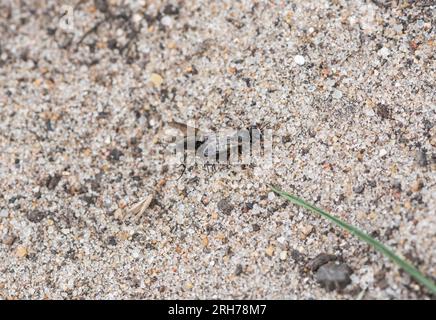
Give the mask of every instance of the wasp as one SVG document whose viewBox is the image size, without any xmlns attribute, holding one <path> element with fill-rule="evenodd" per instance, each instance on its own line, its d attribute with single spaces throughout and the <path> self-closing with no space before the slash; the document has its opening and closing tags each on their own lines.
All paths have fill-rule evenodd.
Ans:
<svg viewBox="0 0 436 320">
<path fill-rule="evenodd" d="M 219 132 L 204 132 L 195 127 L 189 126 L 186 124 L 174 121 L 168 122 L 168 126 L 177 129 L 183 133 L 183 138 L 176 142 L 175 147 L 176 152 L 183 152 L 183 161 L 180 166 L 184 167 L 179 179 L 183 175 L 186 169 L 187 152 L 191 151 L 195 152 L 195 158 L 203 162 L 206 167 L 211 167 L 214 171 L 217 164 L 245 164 L 250 162 L 256 151 L 261 152 L 263 144 L 263 138 L 262 128 L 255 124 L 243 129 L 231 130 L 227 130 Z"/>
</svg>

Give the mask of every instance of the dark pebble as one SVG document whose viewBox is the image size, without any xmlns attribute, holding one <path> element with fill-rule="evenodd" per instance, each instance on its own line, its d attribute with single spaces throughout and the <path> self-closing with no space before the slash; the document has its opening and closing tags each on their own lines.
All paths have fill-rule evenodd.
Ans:
<svg viewBox="0 0 436 320">
<path fill-rule="evenodd" d="M 178 7 L 171 5 L 173 4 L 169 4 L 167 5 L 166 5 L 163 11 L 164 14 L 167 15 L 178 15 L 180 10 L 179 9 Z"/>
<path fill-rule="evenodd" d="M 311 271 L 315 272 L 323 265 L 331 261 L 335 261 L 337 258 L 336 256 L 331 254 L 322 253 L 318 255 L 308 263 L 308 267 L 309 267 Z"/>
<path fill-rule="evenodd" d="M 55 28 L 50 27 L 46 29 L 48 35 L 51 36 L 55 35 L 57 29 Z"/>
<path fill-rule="evenodd" d="M 304 256 L 297 250 L 296 251 L 295 249 L 291 251 L 291 255 L 292 259 L 296 262 L 299 262 L 304 260 Z"/>
<path fill-rule="evenodd" d="M 360 194 L 364 191 L 365 187 L 362 183 L 361 185 L 356 185 L 358 186 L 353 187 L 353 191 L 358 194 Z"/>
<path fill-rule="evenodd" d="M 253 232 L 256 232 L 260 230 L 260 226 L 257 224 L 253 224 L 252 227 Z"/>
<path fill-rule="evenodd" d="M 230 214 L 232 211 L 234 207 L 230 202 L 228 199 L 223 199 L 219 201 L 217 205 L 218 210 L 225 214 Z"/>
<path fill-rule="evenodd" d="M 428 165 L 427 155 L 425 150 L 422 149 L 417 152 L 417 161 L 419 165 L 419 166 L 424 167 Z"/>
<path fill-rule="evenodd" d="M 61 175 L 56 174 L 53 176 L 49 176 L 46 182 L 46 187 L 50 190 L 54 190 L 60 181 L 61 179 Z"/>
<path fill-rule="evenodd" d="M 316 273 L 315 277 L 318 283 L 324 288 L 329 291 L 338 290 L 344 289 L 347 285 L 351 283 L 350 275 L 352 274 L 351 268 L 347 265 L 343 263 L 337 264 L 334 262 L 329 262 L 321 266 Z"/>
<path fill-rule="evenodd" d="M 82 200 L 88 204 L 86 205 L 94 205 L 96 201 L 96 197 L 95 196 L 91 196 L 85 195 L 81 197 Z"/>
<path fill-rule="evenodd" d="M 109 7 L 107 1 L 105 0 L 94 0 L 94 4 L 95 6 L 99 11 L 104 13 L 108 11 Z"/>
<path fill-rule="evenodd" d="M 108 160 L 113 161 L 118 161 L 121 159 L 119 158 L 123 156 L 122 150 L 121 152 L 119 149 L 112 149 L 109 154 L 108 156 Z"/>
<path fill-rule="evenodd" d="M 47 215 L 47 212 L 45 212 L 38 210 L 31 210 L 33 211 L 29 211 L 26 216 L 29 221 L 34 223 L 38 223 L 44 219 Z"/>
<path fill-rule="evenodd" d="M 108 39 L 107 46 L 108 48 L 112 50 L 116 49 L 118 45 L 117 46 L 117 41 L 114 39 L 110 39 L 109 41 Z"/>
<path fill-rule="evenodd" d="M 397 181 L 394 181 L 392 184 L 392 188 L 398 191 L 399 192 L 403 191 L 402 190 L 401 182 Z"/>
<path fill-rule="evenodd" d="M 383 104 L 378 104 L 376 110 L 376 114 L 383 119 L 390 119 L 392 115 L 392 113 L 391 109 L 387 106 Z"/>
<path fill-rule="evenodd" d="M 368 185 L 372 188 L 376 187 L 377 183 L 375 182 L 377 181 L 372 180 L 368 181 Z"/>
<path fill-rule="evenodd" d="M 117 241 L 115 237 L 114 236 L 110 236 L 108 239 L 108 244 L 112 246 L 116 246 L 117 245 Z"/>
<path fill-rule="evenodd" d="M 243 272 L 243 266 L 240 264 L 239 263 L 236 267 L 235 271 L 235 275 L 238 276 L 242 274 Z"/>
</svg>

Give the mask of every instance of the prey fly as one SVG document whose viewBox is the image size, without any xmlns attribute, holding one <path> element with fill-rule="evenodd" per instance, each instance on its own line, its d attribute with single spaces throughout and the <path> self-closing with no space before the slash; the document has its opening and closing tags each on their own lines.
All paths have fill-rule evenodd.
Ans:
<svg viewBox="0 0 436 320">
<path fill-rule="evenodd" d="M 174 121 L 167 123 L 173 128 L 177 129 L 183 133 L 183 137 L 175 143 L 175 151 L 183 154 L 183 160 L 180 166 L 184 167 L 179 179 L 183 175 L 186 169 L 188 152 L 194 152 L 196 159 L 202 162 L 207 167 L 211 166 L 214 170 L 216 164 L 239 164 L 243 165 L 251 162 L 253 157 L 257 152 L 259 155 L 263 148 L 264 136 L 261 128 L 256 125 L 252 125 L 244 129 L 222 131 L 217 133 L 213 132 L 204 132 L 195 127 L 189 126 L 179 122 Z"/>
</svg>

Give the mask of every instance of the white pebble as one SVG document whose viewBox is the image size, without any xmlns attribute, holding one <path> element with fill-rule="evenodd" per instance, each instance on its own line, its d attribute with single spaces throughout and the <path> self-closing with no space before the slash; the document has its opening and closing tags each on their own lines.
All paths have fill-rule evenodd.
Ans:
<svg viewBox="0 0 436 320">
<path fill-rule="evenodd" d="M 270 192 L 269 194 L 268 192 L 268 200 L 271 201 L 275 199 L 275 195 L 274 192 Z"/>
<path fill-rule="evenodd" d="M 387 58 L 390 54 L 390 50 L 388 48 L 384 47 L 382 48 L 378 51 L 378 55 L 382 56 L 383 58 Z"/>
<path fill-rule="evenodd" d="M 384 149 L 381 149 L 379 152 L 379 156 L 382 157 L 386 156 L 388 152 Z"/>
<path fill-rule="evenodd" d="M 336 99 L 340 99 L 342 96 L 343 95 L 341 91 L 337 89 L 334 89 L 332 95 L 333 98 Z"/>
<path fill-rule="evenodd" d="M 5 209 L 4 209 L 0 211 L 0 218 L 7 218 L 8 216 L 8 211 Z"/>
<path fill-rule="evenodd" d="M 281 244 L 284 244 L 286 242 L 286 238 L 282 236 L 281 235 L 278 239 L 277 237 L 277 241 Z"/>
<path fill-rule="evenodd" d="M 162 25 L 163 25 L 167 27 L 171 27 L 173 22 L 171 17 L 167 16 L 164 16 L 161 20 Z"/>
<path fill-rule="evenodd" d="M 301 55 L 296 55 L 294 58 L 294 62 L 299 65 L 304 65 L 305 62 L 305 58 Z"/>
</svg>

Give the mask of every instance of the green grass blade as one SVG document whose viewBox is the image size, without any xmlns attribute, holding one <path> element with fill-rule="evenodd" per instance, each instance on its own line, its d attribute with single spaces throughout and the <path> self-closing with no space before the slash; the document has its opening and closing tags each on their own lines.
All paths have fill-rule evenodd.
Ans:
<svg viewBox="0 0 436 320">
<path fill-rule="evenodd" d="M 332 222 L 338 226 L 348 231 L 367 243 L 389 258 L 418 282 L 427 288 L 432 294 L 436 294 L 436 287 L 433 281 L 425 277 L 421 272 L 408 262 L 397 255 L 390 249 L 375 239 L 353 226 L 346 223 L 339 219 L 316 207 L 293 195 L 289 194 L 274 187 L 270 186 L 273 191 L 288 200 L 295 204 L 318 214 Z"/>
</svg>

